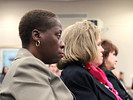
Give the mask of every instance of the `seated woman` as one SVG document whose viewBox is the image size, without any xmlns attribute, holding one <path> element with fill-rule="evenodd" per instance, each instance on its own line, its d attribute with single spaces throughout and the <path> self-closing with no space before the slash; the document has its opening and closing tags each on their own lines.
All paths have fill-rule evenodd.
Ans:
<svg viewBox="0 0 133 100">
<path fill-rule="evenodd" d="M 58 68 L 63 70 L 61 75 L 61 79 L 63 80 L 66 85 L 75 96 L 76 98 L 76 100 L 121 100 L 117 92 L 113 87 L 111 83 L 108 81 L 106 76 L 103 71 L 99 68 L 98 67 L 101 63 L 102 65 L 103 58 L 103 54 L 102 54 L 104 50 L 103 49 L 101 46 L 100 30 L 92 23 L 86 20 L 84 21 L 78 22 L 66 28 L 63 33 L 61 37 L 65 45 L 64 52 L 64 56 L 60 61 L 58 64 Z"/>
<path fill-rule="evenodd" d="M 22 17 L 19 23 L 19 35 L 21 40 L 22 46 L 19 50 L 17 54 L 10 67 L 10 68 L 3 81 L 0 92 L 0 100 L 74 100 L 74 98 L 68 88 L 67 88 L 59 77 L 49 70 L 47 65 L 50 64 L 56 63 L 64 56 L 63 53 L 64 44 L 60 37 L 62 33 L 62 27 L 61 23 L 55 13 L 51 12 L 51 11 L 35 9 L 28 12 Z"/>
<path fill-rule="evenodd" d="M 8 71 L 8 67 L 6 66 L 4 66 L 2 70 L 2 72 L 0 78 L 0 83 L 1 85 L 5 76 Z"/>
<path fill-rule="evenodd" d="M 131 96 L 127 93 L 125 89 L 119 80 L 112 72 L 112 70 L 116 68 L 117 59 L 116 57 L 118 53 L 118 49 L 111 41 L 106 39 L 102 39 L 102 40 L 101 44 L 104 50 L 103 55 L 103 63 L 99 66 L 105 73 L 108 79 L 112 84 L 117 91 L 118 91 L 119 95 L 122 99 L 123 100 L 132 100 Z"/>
<path fill-rule="evenodd" d="M 56 63 L 54 64 L 50 64 L 48 67 L 50 70 L 58 76 L 60 76 L 62 71 L 63 70 L 59 70 L 57 67 L 57 64 Z"/>
</svg>

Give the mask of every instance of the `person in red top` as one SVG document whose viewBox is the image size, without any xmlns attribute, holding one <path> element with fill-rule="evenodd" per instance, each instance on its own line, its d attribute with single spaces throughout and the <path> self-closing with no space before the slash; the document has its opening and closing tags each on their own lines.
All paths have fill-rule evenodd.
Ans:
<svg viewBox="0 0 133 100">
<path fill-rule="evenodd" d="M 96 26 L 92 23 L 86 20 L 78 22 L 72 25 L 67 27 L 63 32 L 61 37 L 65 45 L 64 52 L 64 56 L 60 61 L 58 64 L 58 68 L 63 70 L 61 75 L 61 79 L 63 80 L 66 85 L 75 96 L 76 98 L 76 100 L 121 100 L 121 99 L 118 94 L 118 92 L 114 89 L 112 85 L 108 80 L 106 76 L 103 71 L 99 68 L 98 67 L 101 63 L 102 65 L 103 58 L 103 54 L 104 50 L 101 45 L 101 42 L 100 31 L 97 26 Z"/>
</svg>

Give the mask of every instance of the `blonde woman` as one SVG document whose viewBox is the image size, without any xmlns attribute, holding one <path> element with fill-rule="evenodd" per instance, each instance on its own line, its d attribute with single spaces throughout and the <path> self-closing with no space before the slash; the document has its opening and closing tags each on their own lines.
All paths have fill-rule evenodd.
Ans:
<svg viewBox="0 0 133 100">
<path fill-rule="evenodd" d="M 72 25 L 65 29 L 61 37 L 65 45 L 64 52 L 64 56 L 58 64 L 58 68 L 63 69 L 62 76 L 61 74 L 61 79 L 63 80 L 66 85 L 75 96 L 76 98 L 76 100 L 121 100 L 121 99 L 117 93 L 117 91 L 113 88 L 112 84 L 108 81 L 106 76 L 103 71 L 98 68 L 98 67 L 102 62 L 103 58 L 103 54 L 102 54 L 104 50 L 103 49 L 101 46 L 100 30 L 93 24 L 90 22 L 86 20 L 84 21 L 78 22 Z"/>
</svg>

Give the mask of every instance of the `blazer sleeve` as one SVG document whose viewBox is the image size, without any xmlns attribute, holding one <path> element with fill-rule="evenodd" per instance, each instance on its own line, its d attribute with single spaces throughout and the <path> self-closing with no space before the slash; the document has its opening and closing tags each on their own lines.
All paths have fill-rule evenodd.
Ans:
<svg viewBox="0 0 133 100">
<path fill-rule="evenodd" d="M 90 74 L 87 72 L 86 74 L 86 72 L 79 69 L 80 70 L 76 69 L 71 69 L 69 73 L 69 71 L 67 72 L 63 72 L 62 74 L 62 78 L 67 87 L 68 87 L 75 96 L 76 98 L 76 100 L 98 100 L 98 99 L 95 92 L 97 92 L 92 88 L 95 88 L 94 84 L 95 84 L 91 77 L 87 74 Z M 68 74 L 64 76 L 63 74 Z"/>
</svg>

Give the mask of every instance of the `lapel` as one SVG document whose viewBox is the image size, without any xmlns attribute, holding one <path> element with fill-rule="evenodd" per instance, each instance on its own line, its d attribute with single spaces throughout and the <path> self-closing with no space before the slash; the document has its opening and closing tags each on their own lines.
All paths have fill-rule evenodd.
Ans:
<svg viewBox="0 0 133 100">
<path fill-rule="evenodd" d="M 120 81 L 120 80 L 117 79 L 119 85 L 126 93 L 126 90 Z"/>
<path fill-rule="evenodd" d="M 94 79 L 94 80 L 96 84 L 101 90 L 102 91 L 106 94 L 112 98 L 114 99 L 112 100 L 117 100 L 114 94 L 109 91 L 105 86 L 98 81 L 99 80 Z"/>
<path fill-rule="evenodd" d="M 125 88 L 123 86 L 116 76 L 110 71 L 109 72 L 107 69 L 106 74 L 112 76 L 117 82 L 120 87 L 121 88 L 126 92 Z"/>
</svg>

